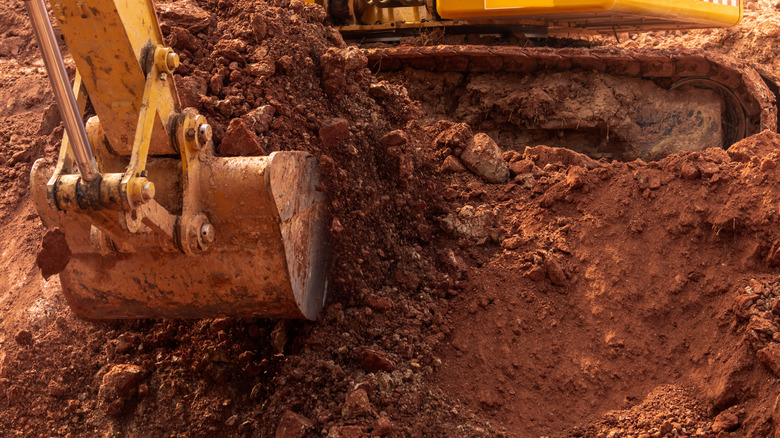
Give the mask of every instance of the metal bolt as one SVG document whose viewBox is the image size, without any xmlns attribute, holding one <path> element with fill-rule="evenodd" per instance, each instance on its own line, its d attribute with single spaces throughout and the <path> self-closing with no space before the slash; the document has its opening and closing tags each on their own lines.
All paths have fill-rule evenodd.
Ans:
<svg viewBox="0 0 780 438">
<path fill-rule="evenodd" d="M 162 74 L 161 72 L 159 78 L 161 81 L 165 81 L 167 79 L 167 75 L 164 71 Z"/>
<path fill-rule="evenodd" d="M 170 51 L 166 56 L 166 63 L 168 68 L 170 72 L 172 72 L 178 67 L 180 63 L 180 59 L 178 54 L 172 51 Z"/>
<path fill-rule="evenodd" d="M 151 182 L 146 182 L 143 186 L 141 192 L 141 196 L 144 201 L 148 201 L 154 198 L 155 194 L 155 187 L 153 183 Z"/>
<path fill-rule="evenodd" d="M 200 231 L 200 239 L 203 243 L 208 244 L 212 243 L 215 238 L 215 231 L 212 225 L 207 223 L 202 225 Z"/>
<path fill-rule="evenodd" d="M 198 126 L 198 140 L 200 144 L 204 145 L 209 142 L 212 138 L 212 128 L 209 124 L 203 123 Z"/>
</svg>

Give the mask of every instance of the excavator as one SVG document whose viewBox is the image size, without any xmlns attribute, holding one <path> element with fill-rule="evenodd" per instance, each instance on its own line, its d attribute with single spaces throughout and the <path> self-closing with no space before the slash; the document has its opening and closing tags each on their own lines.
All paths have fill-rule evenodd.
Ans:
<svg viewBox="0 0 780 438">
<path fill-rule="evenodd" d="M 327 295 L 326 197 L 318 188 L 321 179 L 316 159 L 306 152 L 276 152 L 264 157 L 224 157 L 216 155 L 208 120 L 192 108 L 182 108 L 172 76 L 180 57 L 165 44 L 152 1 L 92 0 L 52 0 L 52 11 L 78 70 L 71 86 L 43 0 L 25 0 L 65 129 L 56 166 L 42 158 L 34 163 L 31 173 L 32 196 L 45 227 L 62 231 L 71 258 L 59 275 L 66 301 L 78 316 L 92 320 L 132 318 L 200 318 L 232 316 L 316 319 Z M 742 18 L 742 0 L 320 0 L 332 23 L 347 37 L 376 39 L 436 28 L 473 33 L 565 34 L 587 32 L 723 27 L 737 24 Z M 694 84 L 716 90 L 724 98 L 724 122 L 736 140 L 764 129 L 777 130 L 776 87 L 768 73 L 722 59 L 712 59 L 688 53 L 633 53 L 609 49 L 599 52 L 564 49 L 468 46 L 398 47 L 365 50 L 379 71 L 415 68 L 433 72 L 512 72 L 533 75 L 541 71 L 598 71 L 651 80 L 668 88 Z M 95 114 L 84 122 L 87 99 Z"/>
</svg>

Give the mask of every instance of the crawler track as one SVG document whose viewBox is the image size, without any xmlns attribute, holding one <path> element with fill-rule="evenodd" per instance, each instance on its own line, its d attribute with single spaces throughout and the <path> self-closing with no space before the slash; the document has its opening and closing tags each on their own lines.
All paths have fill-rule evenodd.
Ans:
<svg viewBox="0 0 780 438">
<path fill-rule="evenodd" d="M 715 54 L 678 50 L 651 50 L 631 51 L 615 48 L 528 48 L 505 46 L 401 46 L 381 49 L 365 49 L 370 68 L 377 72 L 384 73 L 413 70 L 432 72 L 457 72 L 465 75 L 478 74 L 511 74 L 531 77 L 542 74 L 567 73 L 593 73 L 651 81 L 663 89 L 673 89 L 687 83 L 702 88 L 711 88 L 721 93 L 725 102 L 723 143 L 725 147 L 745 137 L 767 129 L 777 131 L 778 124 L 776 80 L 756 67 Z"/>
</svg>

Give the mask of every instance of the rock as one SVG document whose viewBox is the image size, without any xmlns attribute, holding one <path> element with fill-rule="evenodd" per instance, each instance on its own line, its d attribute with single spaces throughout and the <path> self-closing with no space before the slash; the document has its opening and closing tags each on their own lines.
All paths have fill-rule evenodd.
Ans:
<svg viewBox="0 0 780 438">
<path fill-rule="evenodd" d="M 33 337 L 31 332 L 27 330 L 20 330 L 14 337 L 15 341 L 20 345 L 27 346 L 32 345 L 33 341 Z"/>
<path fill-rule="evenodd" d="M 554 285 L 564 287 L 568 285 L 568 281 L 564 272 L 556 260 L 552 257 L 548 256 L 549 257 L 545 257 L 545 265 L 546 273 L 550 280 Z"/>
<path fill-rule="evenodd" d="M 125 398 L 131 395 L 143 378 L 145 373 L 142 368 L 136 365 L 128 364 L 120 364 L 112 367 L 104 376 L 99 390 L 99 394 L 102 399 L 106 401 L 110 401 L 119 398 Z"/>
<path fill-rule="evenodd" d="M 660 427 L 659 432 L 661 436 L 665 436 L 666 434 L 671 433 L 673 429 L 673 425 L 668 421 L 664 421 Z"/>
<path fill-rule="evenodd" d="M 585 181 L 585 177 L 587 170 L 580 166 L 573 166 L 568 169 L 566 179 L 566 183 L 567 187 L 571 190 L 575 190 L 580 188 L 584 185 Z"/>
<path fill-rule="evenodd" d="M 117 338 L 115 350 L 118 353 L 123 353 L 129 350 L 135 346 L 139 339 L 137 335 L 133 333 L 128 332 L 121 335 Z"/>
<path fill-rule="evenodd" d="M 393 302 L 391 298 L 386 296 L 381 296 L 373 294 L 369 294 L 366 298 L 366 305 L 370 307 L 373 311 L 384 312 L 392 310 L 393 306 Z"/>
<path fill-rule="evenodd" d="M 177 26 L 172 26 L 169 32 L 170 46 L 178 50 L 187 50 L 194 54 L 198 53 L 203 47 L 199 39 L 194 36 L 191 32 L 184 28 Z"/>
<path fill-rule="evenodd" d="M 740 423 L 739 418 L 735 414 L 728 412 L 724 411 L 717 415 L 714 420 L 711 428 L 714 433 L 718 433 L 722 431 L 726 432 L 730 432 L 735 430 L 740 427 Z"/>
<path fill-rule="evenodd" d="M 482 133 L 478 133 L 468 143 L 461 154 L 460 159 L 467 168 L 487 182 L 496 183 L 503 183 L 507 181 L 509 177 L 509 171 L 508 167 L 502 158 L 502 152 L 496 143 L 486 134 Z"/>
<path fill-rule="evenodd" d="M 54 102 L 49 105 L 44 110 L 41 118 L 41 122 L 40 126 L 38 130 L 38 135 L 45 136 L 51 134 L 54 129 L 59 125 L 61 121 L 61 117 L 56 102 Z"/>
<path fill-rule="evenodd" d="M 238 420 L 238 415 L 231 415 L 225 422 L 225 426 L 229 427 L 229 428 L 233 427 L 237 424 Z"/>
<path fill-rule="evenodd" d="M 460 173 L 468 171 L 468 170 L 454 155 L 448 155 L 438 170 L 442 173 Z"/>
<path fill-rule="evenodd" d="M 257 43 L 259 43 L 266 38 L 267 34 L 267 25 L 264 16 L 261 14 L 253 14 L 250 21 L 253 33 L 255 37 Z"/>
<path fill-rule="evenodd" d="M 527 174 L 532 172 L 534 167 L 534 163 L 530 160 L 522 159 L 516 161 L 510 162 L 509 167 L 510 172 L 515 175 L 522 175 Z"/>
<path fill-rule="evenodd" d="M 749 162 L 754 157 L 760 160 L 774 153 L 780 152 L 780 134 L 767 130 L 755 135 L 754 135 L 735 143 L 728 148 L 727 152 L 732 161 L 745 162 Z"/>
<path fill-rule="evenodd" d="M 776 168 L 776 163 L 773 159 L 769 158 L 766 158 L 761 161 L 760 169 L 761 171 L 766 172 Z"/>
<path fill-rule="evenodd" d="M 756 354 L 757 359 L 771 370 L 776 376 L 780 377 L 780 344 L 776 343 L 771 343 L 767 346 L 757 351 Z"/>
<path fill-rule="evenodd" d="M 161 27 L 164 32 L 168 32 L 172 27 L 177 26 L 182 27 L 195 34 L 205 29 L 211 22 L 211 15 L 190 0 L 186 0 L 173 3 L 158 3 L 156 7 L 160 22 Z"/>
<path fill-rule="evenodd" d="M 196 108 L 200 107 L 200 98 L 208 92 L 208 84 L 205 78 L 193 75 L 184 77 L 178 75 L 174 75 L 174 80 L 180 96 L 181 104 L 184 109 L 189 107 Z"/>
<path fill-rule="evenodd" d="M 524 158 L 531 161 L 539 168 L 543 168 L 548 164 L 576 165 L 591 169 L 603 167 L 601 163 L 583 154 L 568 149 L 548 147 L 550 146 L 539 145 L 534 147 L 527 146 L 523 154 Z"/>
<path fill-rule="evenodd" d="M 3 42 L 0 46 L 0 57 L 14 57 L 18 55 L 26 45 L 24 41 L 21 37 L 17 36 L 3 36 Z"/>
<path fill-rule="evenodd" d="M 340 118 L 325 120 L 319 129 L 319 137 L 325 148 L 332 149 L 343 143 L 350 136 L 349 124 L 347 120 Z"/>
<path fill-rule="evenodd" d="M 700 177 L 701 173 L 698 167 L 694 163 L 687 161 L 681 166 L 681 176 L 683 179 L 690 180 L 696 179 Z"/>
<path fill-rule="evenodd" d="M 501 244 L 502 248 L 510 250 L 514 250 L 520 247 L 524 243 L 524 239 L 520 236 L 512 236 L 502 241 Z"/>
<path fill-rule="evenodd" d="M 386 417 L 380 417 L 375 421 L 373 428 L 373 433 L 378 436 L 383 437 L 392 434 L 393 430 L 393 425 L 390 419 Z"/>
<path fill-rule="evenodd" d="M 51 276 L 59 273 L 66 267 L 72 254 L 67 242 L 65 235 L 59 228 L 48 229 L 41 241 L 41 246 L 36 258 L 36 264 L 41 270 L 41 274 L 46 280 Z"/>
<path fill-rule="evenodd" d="M 65 388 L 58 382 L 54 380 L 51 380 L 46 388 L 48 392 L 51 396 L 59 398 L 64 396 L 66 392 Z"/>
<path fill-rule="evenodd" d="M 531 280 L 536 282 L 544 280 L 546 277 L 546 273 L 545 268 L 539 265 L 533 265 L 530 269 L 523 274 L 523 276 Z"/>
<path fill-rule="evenodd" d="M 697 163 L 698 167 L 701 173 L 702 177 L 706 178 L 710 178 L 716 173 L 720 171 L 720 167 L 715 163 L 707 161 Z"/>
<path fill-rule="evenodd" d="M 371 415 L 373 410 L 366 392 L 363 388 L 360 388 L 348 394 L 341 413 L 343 418 L 347 420 L 362 416 Z"/>
<path fill-rule="evenodd" d="M 257 77 L 270 77 L 274 75 L 276 71 L 275 64 L 270 62 L 259 62 L 255 63 L 251 63 L 248 67 L 250 75 Z"/>
<path fill-rule="evenodd" d="M 462 123 L 456 123 L 441 132 L 434 141 L 434 146 L 437 148 L 449 148 L 454 150 L 457 149 L 463 149 L 473 137 L 473 133 L 469 125 Z"/>
<path fill-rule="evenodd" d="M 356 352 L 361 363 L 361 367 L 368 373 L 374 373 L 380 371 L 385 371 L 390 372 L 395 370 L 396 366 L 394 362 L 381 353 L 372 349 L 363 347 L 358 349 Z"/>
<path fill-rule="evenodd" d="M 253 400 L 257 400 L 261 398 L 263 393 L 263 389 L 261 384 L 254 385 L 250 393 L 250 399 Z"/>
<path fill-rule="evenodd" d="M 257 156 L 266 155 L 265 151 L 261 145 L 258 137 L 249 128 L 245 120 L 241 118 L 234 118 L 231 121 L 219 147 L 219 154 L 225 156 Z"/>
<path fill-rule="evenodd" d="M 323 88 L 326 93 L 335 97 L 339 97 L 343 95 L 347 85 L 346 78 L 346 61 L 340 49 L 330 47 L 320 58 L 320 65 L 322 69 L 322 82 Z"/>
<path fill-rule="evenodd" d="M 408 138 L 406 134 L 403 130 L 394 130 L 384 135 L 380 140 L 380 143 L 386 146 L 399 146 L 408 143 Z"/>
<path fill-rule="evenodd" d="M 271 105 L 263 105 L 250 111 L 241 117 L 243 118 L 250 129 L 257 133 L 263 133 L 268 131 L 276 111 L 275 107 Z"/>
</svg>

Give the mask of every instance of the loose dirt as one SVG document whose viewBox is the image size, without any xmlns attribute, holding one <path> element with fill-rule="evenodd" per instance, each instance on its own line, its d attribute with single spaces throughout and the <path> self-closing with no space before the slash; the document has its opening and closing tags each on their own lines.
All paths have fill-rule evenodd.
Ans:
<svg viewBox="0 0 780 438">
<path fill-rule="evenodd" d="M 364 57 L 323 24 L 323 10 L 299 1 L 178 1 L 159 5 L 163 30 L 184 61 L 175 78 L 186 104 L 199 108 L 213 124 L 219 153 L 244 155 L 291 149 L 312 151 L 320 160 L 331 205 L 331 298 L 318 321 L 233 320 L 85 322 L 73 316 L 61 296 L 56 275 L 46 282 L 34 263 L 44 231 L 29 198 L 28 170 L 37 157 L 53 162 L 61 134 L 47 80 L 20 1 L 12 0 L 0 23 L 0 274 L 0 436 L 331 436 L 774 436 L 780 416 L 776 406 L 780 368 L 780 302 L 778 206 L 780 199 L 780 137 L 766 131 L 731 147 L 673 154 L 657 161 L 599 161 L 569 150 L 528 142 L 529 149 L 477 134 L 480 128 L 437 120 L 402 87 L 372 77 Z M 713 42 L 728 32 L 764 42 L 777 11 L 760 2 L 740 29 L 683 35 Z M 765 46 L 744 44 L 741 56 L 774 66 Z"/>
</svg>

